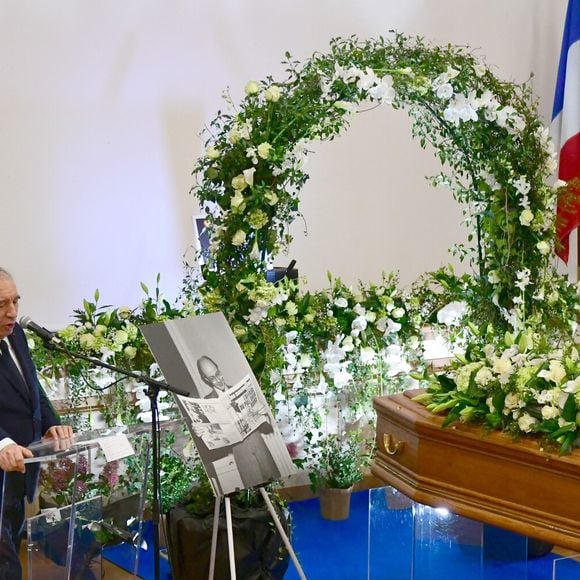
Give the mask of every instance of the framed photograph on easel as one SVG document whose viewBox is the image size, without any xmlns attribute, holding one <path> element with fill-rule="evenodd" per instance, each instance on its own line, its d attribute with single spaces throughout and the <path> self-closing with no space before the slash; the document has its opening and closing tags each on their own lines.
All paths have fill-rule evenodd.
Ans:
<svg viewBox="0 0 580 580">
<path fill-rule="evenodd" d="M 146 325 L 141 329 L 168 383 L 189 391 L 189 397 L 176 396 L 176 400 L 191 433 L 203 464 L 217 496 L 223 496 L 233 492 L 262 485 L 271 481 L 285 478 L 297 471 L 294 465 L 261 389 L 223 314 L 219 312 L 210 314 Z"/>
</svg>

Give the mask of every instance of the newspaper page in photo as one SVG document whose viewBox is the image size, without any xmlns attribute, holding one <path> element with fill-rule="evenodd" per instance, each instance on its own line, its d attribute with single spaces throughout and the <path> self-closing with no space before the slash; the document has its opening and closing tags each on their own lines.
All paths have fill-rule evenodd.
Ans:
<svg viewBox="0 0 580 580">
<path fill-rule="evenodd" d="M 297 471 L 260 387 L 222 312 L 144 325 L 141 329 L 168 383 L 182 388 L 190 393 L 190 397 L 176 396 L 178 406 L 184 417 L 216 495 L 224 495 L 288 477 Z"/>
</svg>

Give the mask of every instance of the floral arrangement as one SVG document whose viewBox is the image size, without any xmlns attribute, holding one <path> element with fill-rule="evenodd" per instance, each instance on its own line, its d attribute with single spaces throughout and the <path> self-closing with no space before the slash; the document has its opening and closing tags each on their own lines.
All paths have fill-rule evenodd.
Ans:
<svg viewBox="0 0 580 580">
<path fill-rule="evenodd" d="M 276 415 L 291 452 L 303 466 L 318 469 L 326 442 L 338 442 L 348 448 L 351 428 L 366 428 L 372 396 L 405 389 L 423 379 L 429 387 L 422 399 L 433 412 L 448 411 L 447 421 L 477 421 L 514 433 L 541 432 L 566 452 L 575 445 L 579 411 L 577 355 L 573 341 L 579 306 L 578 288 L 567 283 L 550 265 L 555 246 L 555 204 L 568 187 L 547 185 L 555 166 L 555 156 L 548 132 L 539 119 L 529 86 L 502 81 L 468 48 L 430 46 L 421 39 L 397 34 L 363 42 L 355 37 L 332 40 L 328 53 L 317 53 L 302 64 L 286 54 L 286 78 L 247 82 L 243 102 L 235 104 L 226 92 L 226 105 L 205 130 L 205 153 L 193 169 L 198 181 L 193 191 L 205 211 L 210 248 L 200 272 L 195 266 L 186 272 L 180 303 L 171 306 L 157 290 L 136 308 L 98 307 L 98 295 L 75 313 L 75 322 L 60 333 L 67 347 L 123 366 L 159 376 L 151 354 L 136 328 L 139 324 L 221 310 L 226 316 Z M 474 274 L 457 277 L 449 267 L 424 276 L 407 291 L 402 291 L 394 274 L 352 290 L 330 275 L 327 289 L 307 292 L 295 281 L 267 282 L 265 273 L 272 258 L 289 247 L 288 225 L 300 214 L 299 193 L 309 177 L 304 168 L 310 143 L 338 138 L 358 111 L 381 105 L 405 110 L 412 120 L 412 133 L 422 147 L 432 146 L 444 169 L 431 179 L 434 186 L 447 188 L 463 206 L 472 247 L 457 246 L 452 250 L 472 264 Z M 425 325 L 441 328 L 458 355 L 450 370 L 436 377 L 424 369 L 422 334 Z M 126 405 L 127 386 L 112 387 L 119 397 L 106 406 L 109 423 L 147 419 L 148 402 L 140 385 L 132 385 L 140 407 Z M 78 386 L 87 368 L 64 363 L 66 373 Z M 52 368 L 41 348 L 35 353 L 44 368 Z M 93 373 L 92 382 L 109 385 Z M 53 366 L 60 369 L 63 362 L 56 358 Z"/>
<path fill-rule="evenodd" d="M 302 65 L 287 55 L 287 78 L 279 82 L 269 78 L 262 82 L 250 81 L 246 86 L 246 98 L 236 108 L 226 94 L 229 111 L 219 113 L 207 130 L 206 153 L 195 168 L 200 184 L 193 190 L 206 211 L 211 242 L 209 259 L 202 270 L 206 282 L 201 290 L 240 324 L 248 313 L 236 301 L 239 281 L 265 269 L 265 256 L 276 255 L 289 244 L 288 225 L 299 213 L 298 193 L 308 178 L 304 166 L 310 141 L 335 139 L 348 125 L 351 118 L 361 107 L 384 105 L 407 110 L 413 122 L 413 134 L 423 146 L 430 142 L 447 170 L 434 178 L 432 183 L 451 189 L 456 199 L 466 205 L 466 222 L 478 244 L 471 248 L 456 248 L 460 254 L 468 254 L 478 270 L 474 313 L 507 328 L 525 324 L 544 329 L 562 325 L 562 307 L 570 315 L 569 306 L 560 294 L 565 282 L 555 274 L 549 263 L 554 247 L 554 210 L 557 192 L 545 182 L 555 168 L 554 151 L 546 128 L 540 123 L 529 87 L 500 81 L 468 50 L 450 46 L 437 48 L 399 34 L 389 39 L 360 41 L 354 37 L 331 41 L 329 54 L 317 54 Z"/>
<path fill-rule="evenodd" d="M 48 463 L 46 468 L 42 470 L 39 483 L 41 495 L 46 502 L 47 497 L 59 507 L 70 504 L 74 496 L 77 502 L 101 494 L 106 500 L 112 496 L 124 486 L 124 475 L 119 472 L 119 461 L 104 462 L 98 475 L 90 470 L 87 456 L 82 454 L 78 458 L 76 469 L 76 480 L 74 479 L 75 465 L 71 458 L 62 458 Z"/>
<path fill-rule="evenodd" d="M 522 332 L 516 335 L 507 332 L 499 344 L 488 342 L 494 338 L 492 330 L 488 328 L 478 336 L 479 341 L 472 341 L 466 352 L 455 361 L 447 372 L 437 375 L 426 374 L 422 379 L 427 379 L 428 385 L 426 393 L 414 397 L 434 413 L 448 412 L 443 424 L 448 425 L 456 421 L 465 422 L 477 421 L 492 429 L 501 429 L 515 436 L 534 433 L 542 436 L 546 443 L 559 446 L 560 453 L 567 453 L 580 444 L 580 359 L 577 347 L 570 342 L 559 347 L 548 343 L 539 335 L 529 332 Z"/>
<path fill-rule="evenodd" d="M 369 466 L 372 458 L 372 454 L 368 445 L 370 442 L 363 440 L 359 431 L 351 431 L 341 438 L 331 433 L 319 441 L 316 447 L 316 465 L 309 473 L 311 488 L 315 491 L 321 488 L 348 489 L 363 479 L 365 468 Z"/>
<path fill-rule="evenodd" d="M 286 55 L 287 77 L 283 80 L 249 81 L 242 102 L 235 105 L 226 93 L 227 110 L 220 111 L 206 131 L 206 152 L 194 168 L 199 180 L 194 192 L 206 212 L 211 251 L 202 269 L 203 284 L 198 288 L 204 310 L 222 310 L 227 316 L 247 356 L 267 393 L 275 399 L 279 418 L 304 434 L 308 444 L 325 435 L 325 419 L 335 411 L 338 416 L 331 429 L 339 439 L 344 435 L 341 422 L 361 416 L 361 403 L 380 393 L 407 387 L 410 367 L 421 370 L 420 326 L 441 323 L 446 303 L 465 304 L 463 318 L 475 324 L 446 325 L 448 339 L 462 351 L 478 340 L 478 328 L 491 321 L 497 341 L 505 332 L 543 334 L 548 341 L 571 340 L 578 310 L 578 289 L 559 276 L 549 263 L 555 247 L 554 210 L 561 183 L 553 187 L 546 184 L 555 167 L 555 155 L 547 130 L 540 122 L 529 86 L 500 81 L 468 48 L 428 46 L 423 40 L 396 34 L 384 39 L 360 41 L 355 37 L 332 40 L 328 54 L 317 54 L 302 64 Z M 333 139 L 342 133 L 358 110 L 381 105 L 406 110 L 412 120 L 413 134 L 424 148 L 430 143 L 445 169 L 432 179 L 433 185 L 447 187 L 462 204 L 473 247 L 454 247 L 461 258 L 469 258 L 476 273 L 458 278 L 448 269 L 424 277 L 404 297 L 390 278 L 379 285 L 362 285 L 358 296 L 334 281 L 325 293 L 301 292 L 294 283 L 268 284 L 263 277 L 269 259 L 289 246 L 288 226 L 299 214 L 299 192 L 308 179 L 304 164 L 310 142 Z M 387 364 L 389 353 L 399 355 L 408 367 Z M 401 370 L 406 379 L 394 382 L 388 367 Z M 518 422 L 512 413 L 502 424 Z"/>
</svg>

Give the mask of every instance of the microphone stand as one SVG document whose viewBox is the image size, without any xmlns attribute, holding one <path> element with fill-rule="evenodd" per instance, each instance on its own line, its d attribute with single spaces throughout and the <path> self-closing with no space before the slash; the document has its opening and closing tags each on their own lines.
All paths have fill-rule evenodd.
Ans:
<svg viewBox="0 0 580 580">
<path fill-rule="evenodd" d="M 153 504 L 152 509 L 153 517 L 154 563 L 155 580 L 160 580 L 160 468 L 159 464 L 160 438 L 159 424 L 158 395 L 160 389 L 184 396 L 189 396 L 189 392 L 185 390 L 126 369 L 120 368 L 95 358 L 71 351 L 45 336 L 41 336 L 45 345 L 49 348 L 60 352 L 72 358 L 83 360 L 88 362 L 95 366 L 101 367 L 138 380 L 146 384 L 148 388 L 147 392 L 151 405 L 152 470 L 153 474 Z"/>
</svg>

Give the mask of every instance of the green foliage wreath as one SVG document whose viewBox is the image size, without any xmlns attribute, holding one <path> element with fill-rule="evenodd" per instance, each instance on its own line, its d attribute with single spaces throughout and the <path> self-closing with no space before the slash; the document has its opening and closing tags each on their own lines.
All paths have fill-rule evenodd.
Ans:
<svg viewBox="0 0 580 580">
<path fill-rule="evenodd" d="M 228 317 L 244 351 L 268 394 L 279 401 L 291 376 L 294 421 L 303 418 L 315 392 L 324 392 L 327 385 L 352 409 L 375 393 L 385 392 L 384 384 L 410 369 L 388 370 L 393 352 L 420 369 L 420 357 L 415 357 L 421 325 L 433 322 L 436 312 L 449 301 L 466 301 L 470 325 L 462 327 L 466 353 L 448 373 L 431 382 L 425 402 L 433 412 L 449 411 L 449 420 L 480 420 L 515 433 L 536 431 L 549 434 L 567 450 L 573 445 L 576 429 L 575 413 L 579 410 L 577 351 L 570 340 L 578 309 L 578 290 L 558 275 L 550 263 L 555 247 L 554 217 L 558 191 L 546 183 L 555 169 L 555 155 L 547 128 L 541 124 L 529 86 L 500 81 L 468 48 L 428 46 L 423 40 L 398 34 L 376 40 L 334 39 L 327 54 L 316 54 L 302 64 L 286 54 L 287 78 L 247 82 L 244 100 L 236 106 L 226 93 L 227 110 L 219 112 L 206 130 L 206 152 L 194 168 L 199 180 L 194 192 L 206 212 L 211 245 L 202 270 L 201 298 L 205 310 L 222 310 Z M 268 259 L 289 247 L 288 225 L 299 215 L 299 193 L 308 178 L 303 165 L 311 142 L 331 140 L 340 135 L 358 110 L 381 104 L 406 111 L 412 121 L 412 133 L 422 147 L 431 145 L 444 170 L 431 181 L 452 191 L 455 199 L 463 204 L 472 247 L 455 247 L 461 258 L 469 258 L 475 274 L 460 279 L 444 269 L 416 284 L 410 293 L 400 292 L 392 275 L 376 285 L 361 285 L 357 294 L 332 278 L 329 291 L 301 293 L 294 283 L 268 284 L 264 278 Z M 566 411 L 546 402 L 551 389 L 565 389 Z M 561 366 L 556 344 L 564 339 L 567 365 Z"/>
<path fill-rule="evenodd" d="M 390 39 L 360 41 L 354 38 L 332 40 L 328 54 L 317 54 L 302 64 L 287 57 L 287 78 L 279 83 L 271 78 L 261 82 L 250 81 L 245 87 L 246 97 L 236 108 L 228 98 L 228 111 L 220 111 L 207 130 L 206 154 L 194 168 L 200 179 L 194 192 L 208 213 L 208 228 L 211 239 L 210 257 L 204 268 L 205 292 L 210 294 L 210 302 L 235 318 L 240 314 L 236 302 L 238 281 L 265 270 L 264 256 L 276 255 L 289 244 L 288 226 L 299 213 L 299 192 L 308 178 L 304 168 L 309 142 L 334 139 L 344 130 L 359 107 L 382 104 L 406 110 L 413 122 L 413 134 L 424 148 L 430 142 L 446 170 L 432 179 L 434 184 L 450 188 L 457 200 L 465 204 L 471 239 L 478 241 L 472 248 L 457 248 L 468 255 L 477 271 L 476 311 L 501 324 L 553 325 L 568 314 L 566 297 L 561 296 L 562 285 L 549 263 L 554 247 L 554 210 L 557 192 L 545 183 L 555 168 L 553 148 L 546 128 L 540 123 L 529 87 L 501 81 L 466 48 L 427 46 L 423 41 L 398 34 Z"/>
</svg>

